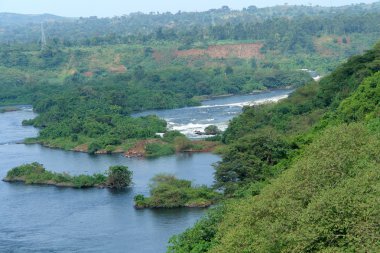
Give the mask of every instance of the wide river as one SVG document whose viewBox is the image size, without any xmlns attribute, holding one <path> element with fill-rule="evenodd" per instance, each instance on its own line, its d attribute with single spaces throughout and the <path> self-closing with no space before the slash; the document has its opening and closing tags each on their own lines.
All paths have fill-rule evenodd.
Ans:
<svg viewBox="0 0 380 253">
<path fill-rule="evenodd" d="M 104 171 L 111 165 L 127 165 L 133 172 L 134 186 L 124 191 L 113 191 L 106 189 L 88 189 L 84 190 L 60 188 L 48 186 L 30 186 L 0 182 L 0 252 L 165 252 L 169 238 L 191 226 L 205 213 L 205 209 L 188 209 L 184 208 L 167 210 L 158 209 L 152 210 L 136 210 L 133 206 L 133 196 L 140 193 L 148 194 L 149 179 L 158 173 L 171 173 L 181 178 L 192 180 L 194 183 L 211 185 L 213 181 L 213 169 L 212 164 L 221 159 L 214 154 L 191 154 L 171 156 L 154 159 L 131 159 L 118 155 L 102 155 L 94 156 L 82 153 L 69 152 L 41 147 L 40 145 L 31 145 L 17 144 L 25 138 L 36 136 L 39 132 L 32 127 L 25 127 L 21 125 L 22 120 L 36 117 L 28 107 L 16 112 L 0 113 L 0 178 L 4 177 L 10 168 L 35 161 L 43 164 L 49 170 L 74 174 L 91 174 Z M 200 107 L 193 107 L 171 110 L 151 111 L 147 114 L 154 113 L 170 121 L 170 127 L 179 130 L 192 136 L 194 129 L 200 129 L 209 124 L 215 124 L 224 129 L 230 119 L 241 111 L 242 105 L 262 102 L 266 100 L 275 101 L 286 96 L 290 91 L 279 90 L 261 94 L 223 98 L 207 101 Z"/>
</svg>

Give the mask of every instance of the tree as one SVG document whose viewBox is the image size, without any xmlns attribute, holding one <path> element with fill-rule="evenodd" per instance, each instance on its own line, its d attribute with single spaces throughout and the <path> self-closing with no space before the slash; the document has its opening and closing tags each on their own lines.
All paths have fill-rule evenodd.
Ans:
<svg viewBox="0 0 380 253">
<path fill-rule="evenodd" d="M 215 187 L 224 191 L 225 195 L 232 195 L 240 187 L 248 184 L 262 181 L 266 179 L 266 177 L 272 173 L 271 169 L 283 159 L 287 158 L 291 150 L 291 145 L 284 140 L 281 136 L 271 131 L 265 131 L 263 132 L 245 136 L 229 147 L 228 151 L 223 156 L 222 161 L 216 164 L 215 179 Z"/>
<path fill-rule="evenodd" d="M 227 66 L 225 69 L 225 74 L 228 75 L 234 74 L 233 73 L 234 71 L 232 67 L 231 66 Z"/>
<path fill-rule="evenodd" d="M 208 135 L 216 135 L 221 133 L 221 131 L 217 126 L 213 125 L 211 125 L 207 126 L 204 130 L 205 134 Z"/>
<path fill-rule="evenodd" d="M 132 182 L 132 176 L 133 172 L 129 170 L 127 166 L 123 166 L 119 165 L 117 166 L 112 166 L 108 168 L 107 175 L 108 175 L 107 186 L 111 188 L 122 189 L 128 187 Z"/>
</svg>

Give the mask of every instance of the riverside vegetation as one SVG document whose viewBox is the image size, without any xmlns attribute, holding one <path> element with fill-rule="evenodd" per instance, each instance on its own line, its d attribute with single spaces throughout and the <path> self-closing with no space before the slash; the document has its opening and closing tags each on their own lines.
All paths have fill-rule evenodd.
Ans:
<svg viewBox="0 0 380 253">
<path fill-rule="evenodd" d="M 200 13 L 154 14 L 137 14 L 109 19 L 90 18 L 70 19 L 51 16 L 28 16 L 4 14 L 4 31 L 0 36 L 0 104 L 31 104 L 39 116 L 24 123 L 41 129 L 37 138 L 27 141 L 40 143 L 47 146 L 93 153 L 125 152 L 140 140 L 154 139 L 156 132 L 166 132 L 166 122 L 154 116 L 138 118 L 130 117 L 131 113 L 149 109 L 173 108 L 199 104 L 200 100 L 212 96 L 226 94 L 241 94 L 259 90 L 290 86 L 298 87 L 309 81 L 311 76 L 303 68 L 318 70 L 322 74 L 328 73 L 349 56 L 367 49 L 374 43 L 380 31 L 378 27 L 371 24 L 378 23 L 379 4 L 332 8 L 297 6 L 282 6 L 260 9 L 253 6 L 241 11 L 234 11 L 225 7 Z M 38 44 L 41 24 L 46 19 L 50 21 L 44 24 L 48 39 L 46 45 Z M 164 153 L 172 152 L 168 146 L 163 145 Z M 143 22 L 146 27 L 145 31 L 138 29 Z M 157 150 L 157 144 L 153 144 L 150 150 Z"/>
<path fill-rule="evenodd" d="M 58 173 L 47 171 L 41 164 L 34 162 L 34 163 L 22 165 L 14 168 L 9 171 L 3 181 L 10 182 L 22 182 L 26 184 L 53 185 L 62 187 L 85 188 L 91 187 L 108 188 L 122 189 L 131 185 L 132 181 L 132 172 L 125 166 L 111 166 L 104 174 L 84 175 L 72 176 L 66 173 Z"/>
<path fill-rule="evenodd" d="M 245 108 L 243 114 L 234 119 L 223 136 L 224 142 L 228 143 L 221 162 L 216 165 L 215 180 L 215 187 L 223 191 L 227 199 L 219 207 L 212 210 L 193 227 L 171 239 L 168 252 L 362 252 L 378 252 L 380 248 L 379 240 L 380 232 L 379 228 L 380 146 L 380 43 L 362 55 L 354 56 L 318 83 L 313 83 L 297 89 L 289 98 L 274 105 L 265 105 Z"/>
<path fill-rule="evenodd" d="M 206 186 L 192 186 L 192 182 L 187 180 L 179 179 L 172 175 L 166 174 L 160 174 L 151 179 L 150 190 L 150 197 L 146 197 L 143 195 L 136 195 L 134 199 L 136 208 L 164 208 L 187 207 L 207 207 L 215 203 L 219 199 L 220 195 Z"/>
</svg>

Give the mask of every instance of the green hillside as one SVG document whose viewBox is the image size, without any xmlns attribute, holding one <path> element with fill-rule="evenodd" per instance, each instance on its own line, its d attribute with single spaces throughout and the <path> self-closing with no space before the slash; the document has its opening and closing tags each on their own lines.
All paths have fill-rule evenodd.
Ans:
<svg viewBox="0 0 380 253">
<path fill-rule="evenodd" d="M 226 133 L 225 140 L 230 143 L 221 163 L 216 166 L 216 187 L 224 191 L 229 200 L 216 209 L 183 234 L 172 238 L 168 252 L 376 252 L 380 250 L 379 238 L 380 182 L 380 123 L 379 119 L 380 55 L 380 43 L 375 48 L 360 56 L 353 57 L 318 84 L 313 84 L 300 88 L 288 99 L 275 105 L 268 105 L 246 109 L 242 115 L 234 119 Z M 308 122 L 300 127 L 298 122 Z"/>
</svg>

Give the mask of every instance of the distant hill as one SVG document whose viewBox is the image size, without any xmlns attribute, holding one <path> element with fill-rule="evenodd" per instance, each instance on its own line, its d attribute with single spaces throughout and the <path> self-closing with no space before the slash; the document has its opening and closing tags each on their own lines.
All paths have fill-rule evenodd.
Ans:
<svg viewBox="0 0 380 253">
<path fill-rule="evenodd" d="M 39 24 L 43 22 L 50 22 L 65 21 L 69 21 L 74 19 L 70 18 L 62 17 L 50 14 L 44 14 L 36 15 L 26 14 L 4 13 L 0 13 L 0 26 L 22 25 L 33 24 Z"/>
<path fill-rule="evenodd" d="M 269 20 L 283 19 L 295 22 L 300 18 L 321 19 L 330 19 L 339 16 L 343 26 L 348 24 L 345 16 L 354 17 L 354 16 L 377 15 L 380 13 L 380 2 L 370 4 L 363 4 L 334 7 L 281 5 L 272 7 L 258 8 L 254 6 L 250 6 L 241 10 L 232 10 L 227 6 L 202 12 L 152 13 L 147 14 L 139 12 L 126 15 L 109 18 L 86 17 L 74 18 L 61 17 L 49 14 L 35 15 L 28 15 L 8 13 L 0 13 L 0 42 L 18 41 L 19 42 L 34 42 L 39 39 L 40 31 L 40 23 L 46 23 L 45 28 L 48 37 L 69 40 L 88 39 L 96 37 L 129 36 L 133 35 L 142 36 L 148 36 L 169 30 L 169 34 L 173 32 L 180 31 L 190 33 L 189 37 L 195 37 L 190 34 L 195 32 L 203 33 L 203 30 L 210 30 L 210 26 L 219 29 L 229 30 L 228 26 L 235 27 L 240 25 L 245 26 L 253 26 L 263 24 L 270 26 Z M 371 25 L 376 25 L 377 20 L 372 20 Z M 346 31 L 350 33 L 352 29 L 350 28 Z M 262 27 L 268 30 L 268 27 Z"/>
</svg>

